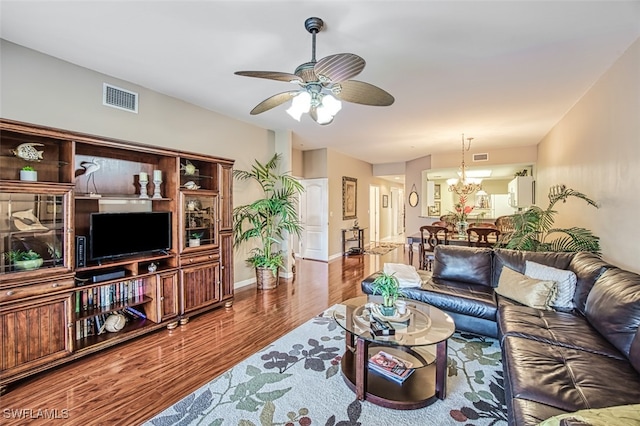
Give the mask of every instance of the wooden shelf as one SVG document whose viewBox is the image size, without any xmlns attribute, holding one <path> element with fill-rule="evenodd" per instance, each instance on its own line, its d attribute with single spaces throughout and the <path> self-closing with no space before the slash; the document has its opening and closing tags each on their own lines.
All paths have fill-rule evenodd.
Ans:
<svg viewBox="0 0 640 426">
<path fill-rule="evenodd" d="M 146 296 L 136 298 L 113 304 L 108 307 L 102 307 L 92 308 L 80 311 L 75 313 L 75 321 L 93 317 L 98 315 L 111 313 L 112 312 L 119 311 L 127 307 L 133 307 L 141 305 L 152 301 L 154 300 Z"/>
</svg>

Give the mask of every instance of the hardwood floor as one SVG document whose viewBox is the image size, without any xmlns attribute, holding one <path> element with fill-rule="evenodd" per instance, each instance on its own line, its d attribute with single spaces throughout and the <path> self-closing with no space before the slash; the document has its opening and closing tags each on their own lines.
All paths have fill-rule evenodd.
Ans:
<svg viewBox="0 0 640 426">
<path fill-rule="evenodd" d="M 297 260 L 295 279 L 281 283 L 277 289 L 258 292 L 254 287 L 237 290 L 234 305 L 229 309 L 222 308 L 194 317 L 185 325 L 172 330 L 161 330 L 11 385 L 6 394 L 0 397 L 0 423 L 4 425 L 45 424 L 76 425 L 137 425 L 152 417 L 239 362 L 336 303 L 361 294 L 360 283 L 363 278 L 382 268 L 384 262 L 408 263 L 408 251 L 400 247 L 383 256 L 364 255 L 347 257 L 327 263 Z M 51 421 L 50 415 L 54 415 L 59 419 Z"/>
</svg>

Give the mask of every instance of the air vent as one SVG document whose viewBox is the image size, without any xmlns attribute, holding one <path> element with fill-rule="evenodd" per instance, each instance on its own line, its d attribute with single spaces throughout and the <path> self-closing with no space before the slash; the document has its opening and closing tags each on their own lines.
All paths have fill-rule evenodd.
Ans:
<svg viewBox="0 0 640 426">
<path fill-rule="evenodd" d="M 131 112 L 138 113 L 138 93 L 132 92 L 103 82 L 103 105 L 112 107 Z"/>
<path fill-rule="evenodd" d="M 484 161 L 488 161 L 489 157 L 488 153 L 482 153 L 478 154 L 473 154 L 473 161 L 475 162 Z"/>
</svg>

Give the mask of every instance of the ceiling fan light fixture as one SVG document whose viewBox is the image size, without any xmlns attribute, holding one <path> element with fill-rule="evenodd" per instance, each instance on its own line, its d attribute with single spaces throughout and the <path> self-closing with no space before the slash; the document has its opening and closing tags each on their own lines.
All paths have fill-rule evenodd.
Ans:
<svg viewBox="0 0 640 426">
<path fill-rule="evenodd" d="M 311 94 L 306 91 L 302 91 L 292 99 L 291 105 L 286 111 L 291 117 L 298 121 L 300 121 L 302 114 L 309 112 L 311 105 Z"/>
<path fill-rule="evenodd" d="M 328 124 L 332 122 L 336 114 L 341 110 L 342 106 L 341 102 L 330 95 L 325 95 L 322 97 L 321 104 L 316 108 L 317 118 L 317 122 L 320 124 Z"/>
<path fill-rule="evenodd" d="M 321 18 L 312 17 L 305 20 L 305 28 L 312 36 L 312 50 L 311 61 L 301 64 L 295 69 L 294 73 L 267 71 L 235 71 L 236 75 L 296 83 L 302 87 L 299 93 L 292 91 L 276 94 L 264 100 L 251 110 L 250 114 L 254 115 L 262 113 L 287 102 L 293 97 L 291 106 L 286 112 L 299 122 L 303 113 L 309 113 L 312 119 L 319 124 L 329 124 L 341 108 L 341 101 L 351 102 L 363 105 L 382 106 L 388 106 L 394 103 L 394 98 L 387 92 L 374 85 L 351 79 L 359 74 L 365 68 L 365 60 L 357 55 L 350 53 L 333 54 L 316 61 L 316 36 L 323 28 L 324 24 Z M 325 103 L 322 98 L 327 98 Z"/>
</svg>

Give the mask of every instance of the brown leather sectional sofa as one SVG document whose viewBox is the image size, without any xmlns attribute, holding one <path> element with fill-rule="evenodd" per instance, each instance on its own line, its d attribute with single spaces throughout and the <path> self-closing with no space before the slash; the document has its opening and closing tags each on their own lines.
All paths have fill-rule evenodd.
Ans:
<svg viewBox="0 0 640 426">
<path fill-rule="evenodd" d="M 499 338 L 502 349 L 506 400 L 510 425 L 535 425 L 552 416 L 582 410 L 640 403 L 640 275 L 615 267 L 588 253 L 539 253 L 497 249 L 437 246 L 432 277 L 425 276 L 421 288 L 404 288 L 407 297 L 434 305 L 450 314 L 455 320 L 457 329 Z M 529 307 L 497 294 L 494 290 L 498 285 L 503 266 L 524 274 L 526 260 L 560 269 L 574 271 L 578 280 L 571 310 L 544 310 Z M 361 282 L 364 293 L 371 293 L 374 274 Z"/>
</svg>

